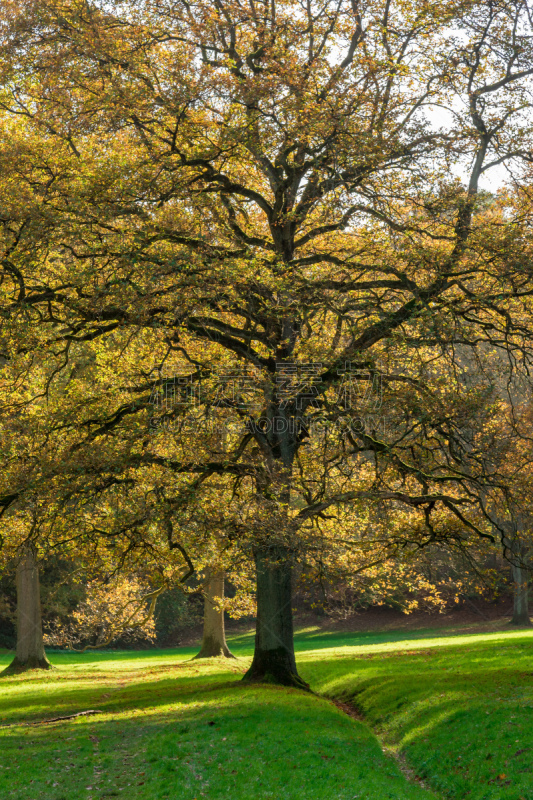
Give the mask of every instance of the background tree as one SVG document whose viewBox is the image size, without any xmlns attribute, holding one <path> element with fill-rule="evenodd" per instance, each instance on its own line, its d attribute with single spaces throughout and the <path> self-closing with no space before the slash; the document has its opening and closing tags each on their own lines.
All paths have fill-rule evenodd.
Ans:
<svg viewBox="0 0 533 800">
<path fill-rule="evenodd" d="M 204 601 L 203 632 L 201 648 L 195 658 L 205 658 L 222 656 L 231 658 L 233 657 L 227 645 L 225 636 L 224 607 L 219 605 L 224 598 L 224 584 L 225 574 L 223 570 L 217 570 L 212 566 L 206 568 L 206 574 L 204 588 Z"/>
<path fill-rule="evenodd" d="M 15 658 L 4 672 L 9 673 L 23 671 L 29 669 L 49 669 L 51 665 L 46 656 L 44 648 L 41 612 L 39 574 L 36 558 L 33 549 L 30 545 L 25 547 L 20 556 L 17 568 L 17 641 Z"/>
</svg>

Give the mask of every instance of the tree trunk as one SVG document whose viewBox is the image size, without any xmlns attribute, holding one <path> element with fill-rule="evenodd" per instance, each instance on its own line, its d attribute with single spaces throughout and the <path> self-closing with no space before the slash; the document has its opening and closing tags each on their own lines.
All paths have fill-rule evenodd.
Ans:
<svg viewBox="0 0 533 800">
<path fill-rule="evenodd" d="M 514 597 L 513 616 L 510 624 L 522 627 L 531 627 L 531 622 L 529 617 L 528 604 L 528 570 L 521 566 L 517 565 L 512 565 L 512 571 L 514 583 Z"/>
<path fill-rule="evenodd" d="M 206 658 L 222 656 L 234 658 L 226 644 L 224 622 L 224 611 L 218 610 L 214 603 L 214 598 L 224 598 L 224 571 L 213 571 L 208 568 L 206 588 L 204 599 L 204 624 L 202 645 L 200 651 L 194 658 Z"/>
<path fill-rule="evenodd" d="M 256 548 L 255 555 L 257 578 L 257 613 L 255 647 L 252 665 L 244 676 L 244 681 L 273 683 L 309 689 L 308 685 L 298 676 L 295 659 L 293 636 L 291 568 L 289 555 L 286 548 L 279 546 L 269 548 Z"/>
<path fill-rule="evenodd" d="M 40 599 L 39 574 L 34 548 L 29 545 L 24 548 L 18 564 L 16 577 L 17 587 L 17 635 L 16 656 L 5 672 L 19 672 L 31 669 L 50 669 L 51 667 L 44 650 Z"/>
</svg>

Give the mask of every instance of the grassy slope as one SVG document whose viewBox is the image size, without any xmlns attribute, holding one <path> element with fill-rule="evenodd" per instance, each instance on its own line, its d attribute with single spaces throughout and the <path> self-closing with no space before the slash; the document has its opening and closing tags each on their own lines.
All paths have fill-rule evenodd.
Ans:
<svg viewBox="0 0 533 800">
<path fill-rule="evenodd" d="M 363 713 L 385 743 L 401 751 L 420 776 L 445 797 L 475 800 L 533 800 L 533 632 L 522 631 L 418 640 L 370 645 L 361 637 L 358 646 L 304 653 L 301 673 L 317 690 L 329 696 L 352 701 Z M 325 645 L 321 636 L 320 649 Z"/>
<path fill-rule="evenodd" d="M 392 759 L 384 756 L 376 739 L 365 724 L 349 719 L 330 702 L 301 692 L 273 687 L 245 687 L 239 681 L 246 662 L 187 662 L 194 651 L 173 651 L 78 656 L 54 654 L 55 672 L 0 679 L 0 715 L 2 722 L 0 750 L 0 798 L 22 800 L 70 800 L 123 797 L 139 800 L 208 798 L 314 800 L 365 798 L 378 800 L 428 800 L 433 796 L 407 782 Z M 91 708 L 102 709 L 105 714 L 33 727 L 17 724 Z M 240 654 L 250 653 L 247 637 L 231 646 Z"/>
<path fill-rule="evenodd" d="M 2 723 L 0 750 L 0 798 L 19 800 L 71 800 L 127 796 L 139 800 L 213 798 L 278 798 L 314 800 L 431 798 L 431 794 L 405 780 L 392 760 L 385 757 L 366 726 L 345 716 L 326 700 L 287 689 L 242 686 L 238 681 L 253 647 L 250 636 L 233 637 L 230 646 L 241 662 L 186 662 L 195 650 L 52 656 L 58 668 L 52 673 L 0 679 L 0 716 Z M 478 800 L 533 800 L 533 633 L 486 634 L 445 639 L 441 633 L 329 634 L 308 630 L 297 635 L 298 658 L 302 673 L 316 691 L 341 699 L 354 699 L 386 743 L 406 754 L 411 765 L 444 797 Z M 17 723 L 89 708 L 103 709 L 103 715 L 31 728 Z"/>
</svg>

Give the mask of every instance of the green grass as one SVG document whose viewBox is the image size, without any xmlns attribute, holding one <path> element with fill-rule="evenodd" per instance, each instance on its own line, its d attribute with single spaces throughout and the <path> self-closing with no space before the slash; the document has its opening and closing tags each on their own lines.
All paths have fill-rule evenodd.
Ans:
<svg viewBox="0 0 533 800">
<path fill-rule="evenodd" d="M 308 652 L 302 657 L 301 673 L 318 692 L 354 703 L 386 745 L 403 754 L 419 776 L 443 797 L 474 800 L 533 800 L 533 631 L 447 637 L 433 637 L 401 642 L 373 644 L 367 643 L 335 650 Z"/>
<path fill-rule="evenodd" d="M 325 633 L 308 628 L 297 635 L 298 660 L 302 674 L 317 692 L 328 697 L 353 701 L 386 746 L 401 753 L 435 791 L 434 795 L 403 775 L 395 759 L 385 754 L 371 727 L 342 713 L 328 699 L 286 688 L 245 686 L 239 681 L 252 653 L 253 639 L 247 634 L 230 639 L 237 661 L 189 662 L 196 648 L 176 650 L 52 655 L 55 671 L 0 678 L 0 800 L 70 800 L 124 797 L 142 800 L 212 798 L 298 800 L 428 800 L 435 797 L 477 800 L 533 800 L 533 633 L 505 633 L 449 637 L 431 631 L 360 634 Z M 96 716 L 42 725 L 27 723 L 91 708 L 105 712 Z M 8 655 L 0 656 L 0 667 L 10 661 Z"/>
<path fill-rule="evenodd" d="M 272 687 L 246 687 L 239 682 L 247 661 L 225 662 L 213 659 L 209 663 L 187 662 L 194 650 L 81 655 L 53 654 L 56 669 L 51 673 L 36 673 L 0 679 L 0 712 L 2 727 L 0 783 L 0 798 L 63 800 L 118 797 L 152 800 L 159 798 L 190 800 L 203 797 L 239 799 L 263 798 L 312 800 L 370 798 L 427 800 L 432 795 L 408 783 L 392 759 L 384 756 L 378 742 L 366 725 L 348 718 L 329 701 L 299 691 Z M 33 727 L 22 723 L 91 708 L 101 709 L 105 714 Z M 250 652 L 246 637 L 233 643 L 236 652 Z"/>
</svg>

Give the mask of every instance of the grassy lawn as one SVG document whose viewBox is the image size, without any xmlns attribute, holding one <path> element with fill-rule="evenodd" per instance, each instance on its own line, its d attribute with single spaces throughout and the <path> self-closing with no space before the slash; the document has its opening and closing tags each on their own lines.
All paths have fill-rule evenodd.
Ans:
<svg viewBox="0 0 533 800">
<path fill-rule="evenodd" d="M 423 800 L 433 796 L 407 782 L 392 759 L 385 757 L 375 737 L 365 725 L 347 717 L 328 701 L 298 691 L 269 687 L 245 687 L 239 682 L 247 661 L 198 663 L 188 661 L 194 650 L 88 655 L 53 654 L 52 658 L 57 668 L 52 672 L 0 679 L 0 715 L 2 722 L 0 750 L 0 798 L 63 800 L 116 797 L 187 800 L 204 797 L 236 800 L 258 798 L 325 800 L 329 798 L 385 798 Z M 40 720 L 85 709 L 101 709 L 105 714 L 38 726 L 20 725 L 20 721 Z M 239 655 L 250 654 L 249 636 L 231 644 Z"/>
<path fill-rule="evenodd" d="M 321 640 L 315 652 L 309 651 L 301 655 L 301 672 L 317 692 L 353 703 L 363 714 L 384 744 L 403 754 L 410 765 L 441 797 L 474 800 L 533 800 L 533 632 L 510 632 L 446 637 L 430 635 L 416 640 L 374 643 L 369 636 L 335 651 L 322 649 L 325 644 Z"/>
<path fill-rule="evenodd" d="M 239 660 L 188 661 L 196 649 L 91 654 L 87 655 L 53 654 L 54 672 L 0 678 L 0 798 L 22 800 L 69 800 L 126 797 L 140 800 L 212 798 L 298 800 L 364 800 L 451 798 L 533 800 L 533 633 L 484 634 L 446 638 L 429 631 L 394 634 L 327 634 L 308 629 L 297 636 L 298 659 L 302 674 L 316 691 L 333 698 L 353 700 L 386 745 L 405 754 L 409 762 L 435 791 L 435 795 L 404 777 L 395 760 L 385 754 L 368 726 L 343 714 L 326 698 L 275 687 L 245 687 L 239 682 L 252 651 L 252 636 L 233 637 L 230 645 Z M 103 714 L 36 726 L 30 722 L 94 708 Z M 10 660 L 0 655 L 0 667 Z"/>
</svg>

